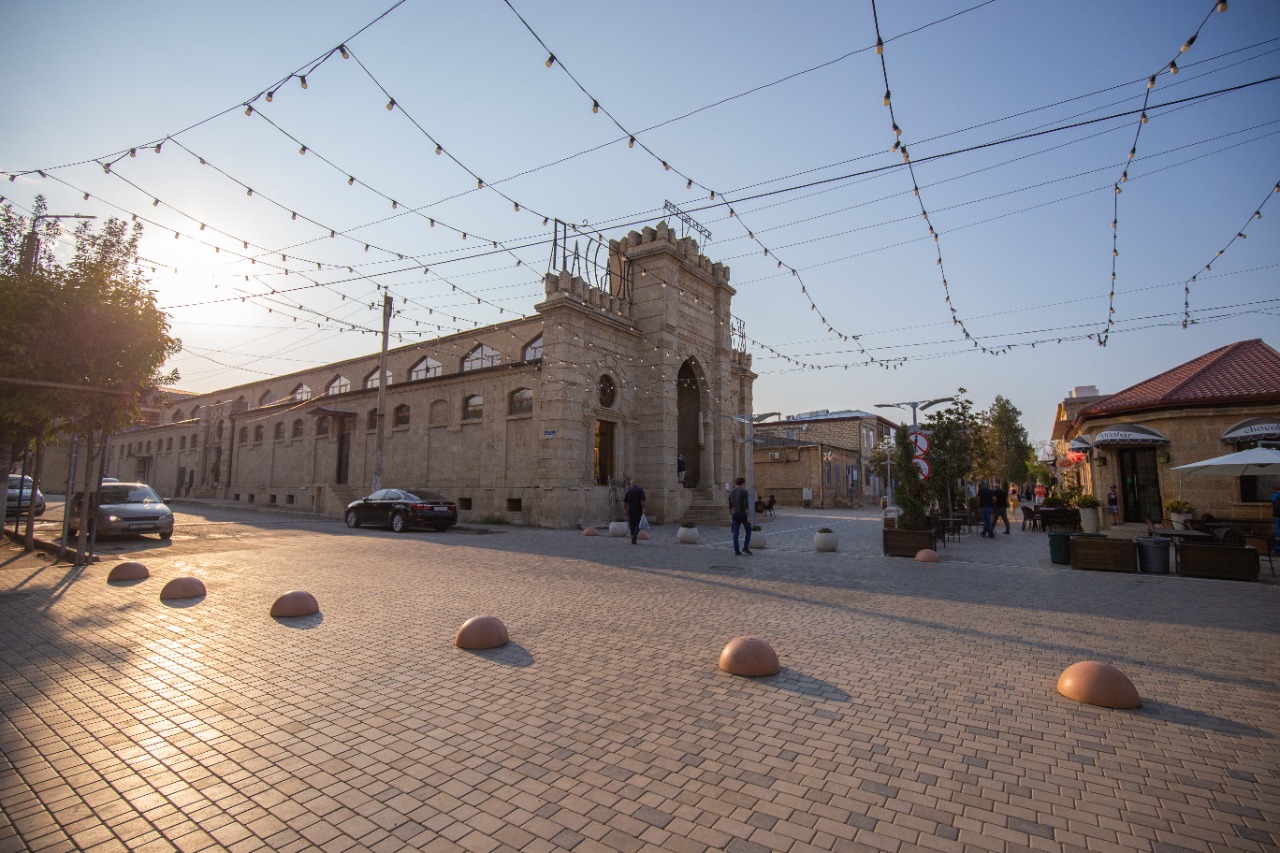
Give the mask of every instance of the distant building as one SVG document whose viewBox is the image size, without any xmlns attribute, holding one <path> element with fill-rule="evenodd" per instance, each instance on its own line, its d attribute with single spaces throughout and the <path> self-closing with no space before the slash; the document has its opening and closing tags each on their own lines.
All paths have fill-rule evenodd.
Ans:
<svg viewBox="0 0 1280 853">
<path fill-rule="evenodd" d="M 872 463 L 872 450 L 891 435 L 896 424 L 878 415 L 859 410 L 816 410 L 793 415 L 785 419 L 756 425 L 755 470 L 756 492 L 766 499 L 772 493 L 782 505 L 804 505 L 806 499 L 813 506 L 833 507 L 840 506 L 854 507 L 877 503 L 884 493 L 884 473 Z"/>
<path fill-rule="evenodd" d="M 1269 498 L 1280 476 L 1236 477 L 1175 472 L 1174 467 L 1259 445 L 1280 446 L 1280 353 L 1258 338 L 1224 346 L 1119 392 L 1102 397 L 1088 396 L 1067 398 L 1059 406 L 1053 434 L 1060 470 L 1078 470 L 1085 491 L 1104 499 L 1112 483 L 1120 494 L 1121 522 L 1141 522 L 1164 517 L 1163 502 L 1177 497 L 1192 502 L 1199 517 L 1207 513 L 1220 518 L 1270 518 Z"/>
</svg>

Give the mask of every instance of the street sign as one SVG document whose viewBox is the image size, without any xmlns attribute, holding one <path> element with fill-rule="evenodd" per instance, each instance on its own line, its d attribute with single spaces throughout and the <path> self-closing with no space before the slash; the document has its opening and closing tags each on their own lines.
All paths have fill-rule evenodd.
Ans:
<svg viewBox="0 0 1280 853">
<path fill-rule="evenodd" d="M 922 432 L 916 431 L 908 433 L 908 439 L 914 448 L 915 456 L 920 457 L 927 453 L 930 447 L 930 438 Z"/>
<path fill-rule="evenodd" d="M 922 458 L 917 457 L 912 460 L 914 464 L 920 472 L 920 476 L 922 480 L 927 479 L 930 474 L 930 466 L 928 461 Z"/>
</svg>

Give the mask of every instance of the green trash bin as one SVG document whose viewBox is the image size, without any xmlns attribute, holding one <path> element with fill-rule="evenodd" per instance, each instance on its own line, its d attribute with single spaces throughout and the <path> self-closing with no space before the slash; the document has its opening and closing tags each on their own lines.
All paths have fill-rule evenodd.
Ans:
<svg viewBox="0 0 1280 853">
<path fill-rule="evenodd" d="M 1060 565 L 1070 565 L 1070 541 L 1074 533 L 1069 531 L 1051 531 L 1047 533 L 1049 543 L 1050 559 L 1053 564 Z"/>
</svg>

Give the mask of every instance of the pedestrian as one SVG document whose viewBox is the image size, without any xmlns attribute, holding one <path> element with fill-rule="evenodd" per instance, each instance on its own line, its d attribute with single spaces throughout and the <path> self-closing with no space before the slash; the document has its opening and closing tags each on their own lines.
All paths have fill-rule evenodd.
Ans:
<svg viewBox="0 0 1280 853">
<path fill-rule="evenodd" d="M 1280 483 L 1276 484 L 1271 500 L 1274 526 L 1275 530 L 1275 543 L 1272 550 L 1276 553 L 1280 555 Z"/>
<path fill-rule="evenodd" d="M 1112 525 L 1119 522 L 1119 511 L 1117 487 L 1116 484 L 1111 484 L 1109 492 L 1106 498 L 1106 503 Z"/>
<path fill-rule="evenodd" d="M 984 480 L 978 483 L 977 495 L 982 517 L 982 528 L 981 537 L 995 539 L 992 521 L 994 510 L 994 492 Z"/>
<path fill-rule="evenodd" d="M 994 489 L 994 513 L 993 522 L 999 520 L 1003 520 L 1006 535 L 1010 535 L 1010 525 L 1008 515 L 1009 504 L 1007 483 L 1000 488 Z"/>
<path fill-rule="evenodd" d="M 1034 506 L 1041 506 L 1044 504 L 1046 493 L 1046 488 L 1041 482 L 1037 481 L 1033 491 L 1034 497 Z"/>
<path fill-rule="evenodd" d="M 643 489 L 638 484 L 636 480 L 631 479 L 629 489 L 624 493 L 623 501 L 627 509 L 629 530 L 632 544 L 636 544 L 641 521 L 644 514 L 646 495 Z"/>
<path fill-rule="evenodd" d="M 1010 509 L 1016 513 L 1018 508 L 1019 496 L 1019 487 L 1015 484 L 1010 484 L 1008 491 L 1008 498 Z"/>
<path fill-rule="evenodd" d="M 736 486 L 729 494 L 729 505 L 734 551 L 735 555 L 752 555 L 749 547 L 751 538 L 751 531 L 748 512 L 750 499 L 749 492 L 744 486 L 746 478 L 740 477 L 736 480 Z M 746 530 L 742 548 L 739 550 L 739 536 L 740 528 L 745 526 Z"/>
<path fill-rule="evenodd" d="M 682 454 L 677 454 L 676 468 L 677 470 L 677 479 L 680 486 L 684 485 L 686 475 L 687 467 L 686 463 Z"/>
</svg>

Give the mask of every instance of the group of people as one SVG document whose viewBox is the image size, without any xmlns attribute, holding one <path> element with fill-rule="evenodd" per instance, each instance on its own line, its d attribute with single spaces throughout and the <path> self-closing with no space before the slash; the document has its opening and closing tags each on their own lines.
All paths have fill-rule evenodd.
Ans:
<svg viewBox="0 0 1280 853">
<path fill-rule="evenodd" d="M 981 537 L 995 539 L 994 523 L 1003 519 L 1005 535 L 1010 534 L 1010 525 L 1008 515 L 1011 494 L 1016 495 L 1016 487 L 1010 488 L 1008 486 L 991 488 L 985 480 L 979 483 L 977 495 L 983 523 Z"/>
<path fill-rule="evenodd" d="M 735 555 L 753 555 L 750 549 L 751 529 L 749 510 L 751 498 L 749 490 L 745 486 L 745 478 L 740 477 L 735 480 L 735 487 L 728 492 L 728 499 L 734 550 Z M 636 544 L 644 515 L 647 496 L 636 480 L 632 478 L 622 500 L 626 509 L 628 526 L 632 544 Z M 771 511 L 775 503 L 772 495 L 767 508 Z M 682 483 L 684 472 L 682 467 L 678 472 L 678 478 Z M 739 548 L 740 535 L 745 528 L 745 535 Z M 683 460 L 681 456 L 678 461 L 683 465 Z"/>
</svg>

